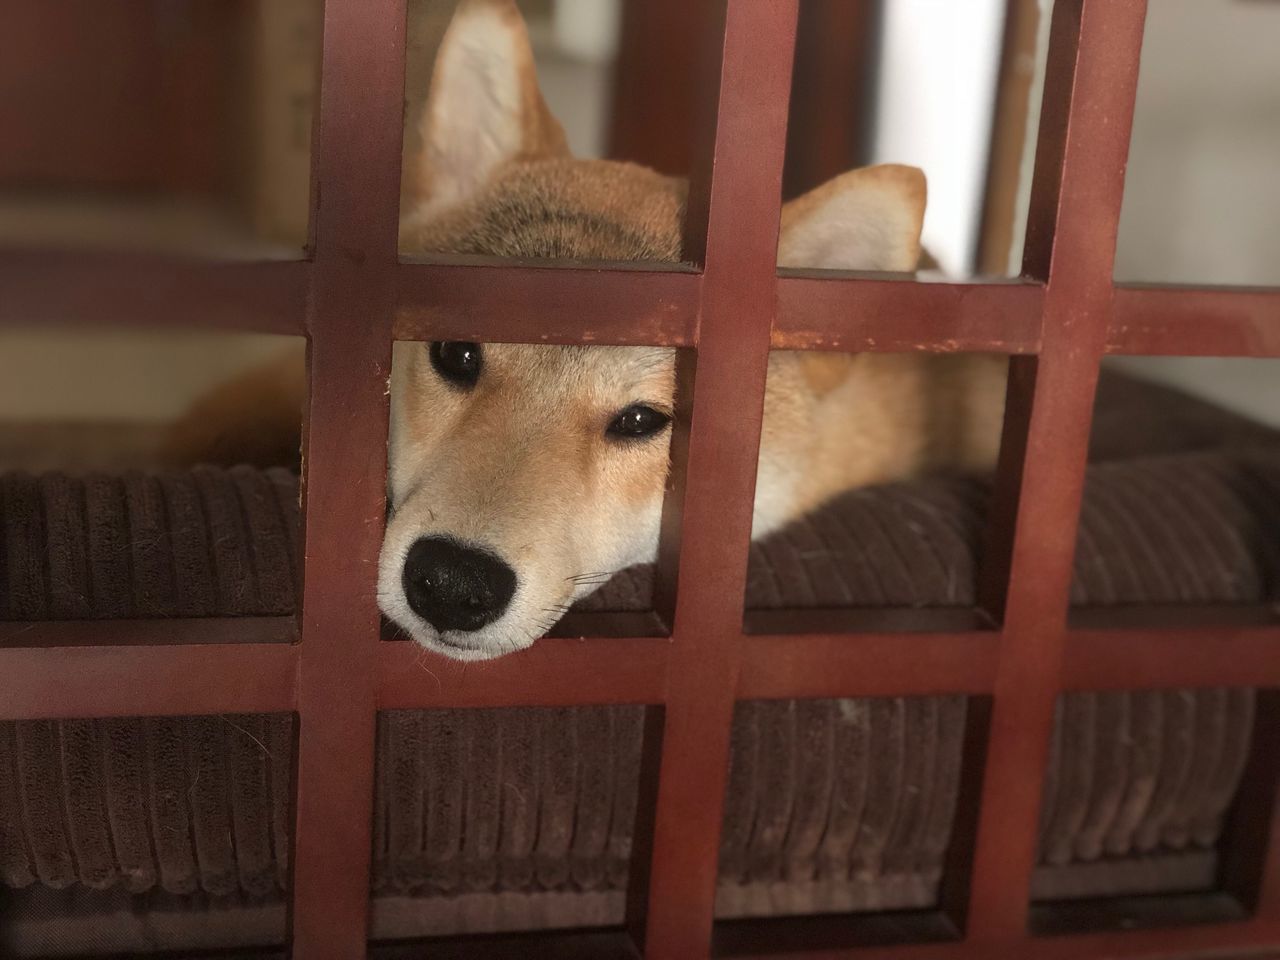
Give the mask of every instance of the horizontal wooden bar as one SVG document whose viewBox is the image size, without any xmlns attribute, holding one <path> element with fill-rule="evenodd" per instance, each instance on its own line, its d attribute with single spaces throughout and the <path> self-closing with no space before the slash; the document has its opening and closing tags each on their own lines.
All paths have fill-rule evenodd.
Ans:
<svg viewBox="0 0 1280 960">
<path fill-rule="evenodd" d="M 397 275 L 398 291 L 394 333 L 396 339 L 585 344 L 692 346 L 696 339 L 699 275 L 687 266 L 614 263 L 563 265 L 475 258 L 455 258 L 448 261 L 400 264 Z"/>
<path fill-rule="evenodd" d="M 651 610 L 619 611 L 585 611 L 571 610 L 552 626 L 544 637 L 576 640 L 646 638 L 666 638 L 671 635 L 668 626 L 656 612 Z M 383 618 L 381 639 L 385 641 L 412 641 L 411 635 L 397 625 Z"/>
<path fill-rule="evenodd" d="M 460 258 L 456 261 L 400 264 L 396 336 L 403 339 L 443 338 L 518 342 L 692 345 L 696 339 L 697 273 L 683 266 L 534 264 Z M 301 335 L 311 264 L 306 261 L 225 262 L 110 253 L 0 250 L 0 324 L 48 324 L 150 328 L 196 328 Z M 772 338 L 774 348 L 888 352 L 914 350 L 1032 353 L 1039 349 L 1038 312 L 1044 288 L 1030 282 L 936 283 L 845 273 L 816 274 L 785 270 L 779 284 L 778 314 Z M 1106 348 L 1109 353 L 1202 356 L 1280 356 L 1280 289 L 1119 284 Z"/>
<path fill-rule="evenodd" d="M 1205 288 L 1127 284 L 1116 287 L 1106 349 L 1109 354 L 1280 357 L 1280 288 L 1209 287 Z"/>
<path fill-rule="evenodd" d="M 1280 687 L 1280 624 L 1250 627 L 1229 626 L 1155 630 L 1074 630 L 1069 634 L 1065 655 L 1063 686 L 1069 690 L 1094 690 L 1225 686 Z"/>
<path fill-rule="evenodd" d="M 185 329 L 208 328 L 244 332 L 303 335 L 311 263 L 304 261 L 227 262 L 135 255 L 31 251 L 0 251 L 0 325 L 37 326 L 52 324 L 95 327 Z"/>
<path fill-rule="evenodd" d="M 960 930 L 944 912 L 924 910 L 849 914 L 834 914 L 718 921 L 713 932 L 712 957 L 733 957 L 772 956 L 813 947 L 856 949 L 864 955 L 867 948 L 906 943 L 937 942 L 957 942 L 960 938 Z"/>
<path fill-rule="evenodd" d="M 458 662 L 431 652 L 409 641 L 384 641 L 380 646 L 378 665 L 378 707 L 384 709 L 534 706 L 561 706 L 612 703 L 661 703 L 665 695 L 667 664 L 672 642 L 668 638 L 586 639 L 544 638 L 525 650 L 483 663 Z"/>
<path fill-rule="evenodd" d="M 438 957 L 453 960 L 639 960 L 640 954 L 627 931 L 610 929 L 593 930 L 586 929 L 490 935 L 476 935 L 374 944 L 370 947 L 369 960 L 420 960 L 424 957 Z"/>
<path fill-rule="evenodd" d="M 61 647 L 56 649 L 0 648 L 0 720 L 87 717 L 186 715 L 293 711 L 295 701 L 299 644 L 217 644 L 209 645 Z"/>
<path fill-rule="evenodd" d="M 669 626 L 656 611 L 571 611 L 553 626 L 547 635 L 553 637 L 577 639 L 606 638 L 669 637 L 670 631 Z"/>
<path fill-rule="evenodd" d="M 984 610 L 972 607 L 839 607 L 835 608 L 748 609 L 744 616 L 744 633 L 759 635 L 902 633 L 906 634 L 941 633 L 955 634 L 966 631 L 994 629 L 997 625 Z"/>
<path fill-rule="evenodd" d="M 177 712 L 247 711 L 245 697 L 281 704 L 278 668 L 294 659 L 296 623 L 291 617 L 154 620 L 11 622 L 0 624 L 0 670 L 6 678 L 6 714 L 34 710 L 42 715 L 104 715 L 131 711 L 130 689 L 142 690 L 143 702 L 164 702 L 171 693 L 150 688 L 184 664 L 225 664 L 240 677 L 265 664 L 269 673 L 243 689 L 239 683 L 216 683 L 196 693 L 201 707 Z M 559 705 L 617 702 L 657 703 L 663 700 L 670 639 L 662 637 L 621 637 L 616 634 L 548 637 L 526 651 L 488 663 L 466 664 L 446 659 L 403 641 L 387 641 L 380 647 L 379 702 L 382 707 Z M 744 634 L 739 699 L 760 699 L 984 693 L 992 689 L 998 640 L 996 632 L 968 629 L 946 632 Z M 1228 625 L 1177 628 L 1075 629 L 1070 634 L 1064 683 L 1067 689 L 1088 690 L 1222 686 L 1280 687 L 1280 624 Z M 568 621 L 573 626 L 600 626 L 617 615 L 598 614 Z M 624 616 L 618 626 L 652 624 L 652 614 Z M 181 678 L 173 702 L 177 703 L 200 678 Z M 54 705 L 38 706 L 56 679 Z M 8 694 L 24 685 L 43 691 Z M 114 670 L 124 686 L 108 681 Z M 94 682 L 101 668 L 103 684 Z"/>
<path fill-rule="evenodd" d="M 1106 958 L 1110 960 L 1170 960 L 1174 958 L 1225 958 L 1229 956 L 1271 957 L 1272 953 L 1255 952 L 1267 948 L 1280 948 L 1280 923 L 1256 920 L 1240 923 L 1212 923 L 1130 931 L 1102 932 L 1046 937 L 1019 936 L 994 940 L 971 939 L 957 942 L 926 942 L 879 946 L 870 954 L 878 960 L 1033 960 L 1082 960 L 1086 958 Z M 859 960 L 869 955 L 866 946 L 814 946 L 769 954 L 770 960 Z"/>
<path fill-rule="evenodd" d="M 955 693 L 984 694 L 992 691 L 998 657 L 999 635 L 994 632 L 915 634 L 910 633 L 747 636 L 742 637 L 742 666 L 738 689 L 739 699 L 825 698 L 834 697 L 917 695 Z"/>
<path fill-rule="evenodd" d="M 298 639 L 297 620 L 290 616 L 265 617 L 162 618 L 139 620 L 29 621 L 0 621 L 0 648 L 30 647 L 140 646 L 290 643 Z"/>
<path fill-rule="evenodd" d="M 1032 282 L 935 283 L 848 273 L 815 274 L 784 270 L 778 284 L 778 304 L 772 339 L 773 348 L 859 352 L 987 352 L 1013 354 L 1036 353 L 1040 346 L 1040 316 L 1045 288 Z"/>
<path fill-rule="evenodd" d="M 1099 932 L 1116 930 L 1151 929 L 1201 923 L 1224 923 L 1248 920 L 1248 911 L 1234 896 L 1216 891 L 1154 895 L 1110 897 L 1035 903 L 1032 907 L 1030 921 L 1033 932 L 1041 936 L 1069 935 L 1084 930 Z"/>
<path fill-rule="evenodd" d="M 1169 958 L 1212 957 L 1226 958 L 1234 951 L 1253 951 L 1264 947 L 1273 950 L 1280 948 L 1280 923 L 1254 920 L 1240 923 L 1210 923 L 1121 932 L 1095 933 L 1028 939 L 1027 952 L 1010 955 L 1034 957 L 1038 960 L 1074 960 L 1083 957 L 1096 957 L 1165 960 Z M 1260 960 L 1261 954 L 1251 953 Z"/>
</svg>

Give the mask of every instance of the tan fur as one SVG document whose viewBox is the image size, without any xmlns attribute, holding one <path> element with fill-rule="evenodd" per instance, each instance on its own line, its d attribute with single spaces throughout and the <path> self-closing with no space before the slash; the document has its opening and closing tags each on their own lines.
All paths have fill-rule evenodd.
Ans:
<svg viewBox="0 0 1280 960">
<path fill-rule="evenodd" d="M 507 164 L 475 196 L 435 216 L 410 218 L 401 229 L 401 251 L 407 254 L 447 253 L 522 258 L 679 261 L 686 183 L 634 164 L 565 158 L 534 158 Z"/>
<path fill-rule="evenodd" d="M 998 449 L 1006 363 L 1003 357 L 973 355 L 876 354 L 832 355 L 822 363 L 822 389 L 813 389 L 813 354 L 777 350 L 770 358 L 758 484 L 755 535 L 760 536 L 848 489 L 942 470 L 985 471 L 993 465 Z M 773 495 L 779 502 L 766 508 L 761 501 Z M 837 379 L 834 367 L 844 365 L 844 377 Z"/>
<path fill-rule="evenodd" d="M 199 463 L 231 464 L 246 463 L 260 467 L 283 466 L 296 467 L 300 462 L 300 428 L 306 391 L 304 346 L 300 343 L 281 350 L 278 354 L 215 388 L 192 405 L 168 433 L 160 455 L 167 464 L 178 466 Z"/>
<path fill-rule="evenodd" d="M 919 233 L 927 201 L 926 179 L 920 169 L 896 164 L 884 164 L 848 171 L 783 206 L 781 217 L 778 263 L 786 267 L 841 267 L 837 257 L 859 257 L 859 270 L 908 271 L 917 269 L 922 253 Z M 820 242 L 824 226 L 838 226 L 842 229 L 844 242 L 839 252 L 830 250 Z M 866 248 L 850 252 L 849 222 L 866 224 L 864 228 L 853 230 L 852 243 Z"/>
<path fill-rule="evenodd" d="M 379 600 L 385 612 L 427 646 L 459 659 L 481 659 L 529 645 L 575 599 L 612 571 L 654 557 L 668 462 L 669 433 L 629 444 L 605 435 L 612 417 L 635 402 L 670 411 L 675 387 L 674 351 L 666 348 L 561 347 L 488 344 L 481 377 L 469 392 L 456 389 L 433 371 L 425 344 L 397 344 L 393 368 L 388 490 L 393 509 L 379 563 Z M 426 201 L 404 221 L 400 240 L 407 255 L 443 252 L 517 258 L 678 261 L 685 183 L 630 164 L 565 157 L 562 136 L 538 94 L 523 26 L 509 0 L 465 0 L 442 46 L 424 121 Z M 769 362 L 753 532 L 759 538 L 849 488 L 942 469 L 987 470 L 996 459 L 1006 363 L 997 357 L 776 352 Z M 923 175 L 913 168 L 887 165 L 848 172 L 783 208 L 778 262 L 788 266 L 904 271 L 916 268 L 926 191 Z M 481 631 L 444 638 L 410 611 L 399 581 L 405 555 L 419 537 L 445 535 L 496 553 L 516 571 L 520 585 L 506 615 Z M 286 381 L 261 372 L 204 403 L 197 414 L 202 431 L 246 436 Z M 519 116 L 479 116 L 474 138 L 458 120 L 450 92 L 483 109 L 519 111 Z M 484 58 L 478 38 L 495 37 L 514 64 Z M 493 165 L 482 180 L 467 181 L 475 156 Z M 510 140 L 504 154 L 493 154 L 494 137 Z M 283 404 L 297 421 L 298 398 Z"/>
<path fill-rule="evenodd" d="M 415 171 L 415 192 L 423 210 L 433 210 L 456 201 L 460 192 L 458 181 L 484 181 L 502 158 L 567 156 L 569 151 L 563 128 L 548 109 L 537 82 L 534 60 L 523 18 L 511 0 L 463 0 L 443 40 L 432 75 L 431 88 L 421 121 L 423 152 Z M 475 99 L 503 102 L 507 96 L 514 110 L 489 112 L 498 119 L 511 119 L 511 123 L 497 122 L 476 139 L 476 147 L 456 158 L 459 127 L 476 122 L 481 112 Z M 501 56 L 489 58 L 478 46 L 485 41 L 506 44 Z M 481 63 L 479 69 L 460 69 L 460 59 Z"/>
</svg>

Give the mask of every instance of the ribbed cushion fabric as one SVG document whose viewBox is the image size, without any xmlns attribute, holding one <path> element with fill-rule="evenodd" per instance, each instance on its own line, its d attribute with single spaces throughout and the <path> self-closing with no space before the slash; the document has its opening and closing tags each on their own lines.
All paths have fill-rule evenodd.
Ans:
<svg viewBox="0 0 1280 960">
<path fill-rule="evenodd" d="M 283 716 L 0 723 L 0 878 L 4 883 L 263 895 L 283 886 L 287 861 L 291 721 Z M 638 778 L 642 720 L 637 708 L 393 712 L 379 719 L 373 884 L 381 895 L 617 891 L 625 881 Z M 920 905 L 932 897 L 952 829 L 965 710 L 962 698 L 743 703 L 736 712 L 721 862 L 722 915 Z M 4 553 L 0 613 L 6 620 L 285 614 L 294 609 L 298 527 L 296 485 L 287 474 L 204 468 L 187 473 L 114 477 L 0 476 Z M 1073 695 L 1062 700 L 1043 818 L 1042 859 L 1048 867 L 1203 849 L 1214 845 L 1246 756 L 1253 702 L 1248 690 Z M 1280 599 L 1280 453 L 1262 448 L 1093 465 L 1089 474 L 1072 599 L 1089 606 L 1181 602 L 1244 603 Z M 752 550 L 748 601 L 756 608 L 971 604 L 986 488 L 968 480 L 931 480 L 853 492 Z M 586 607 L 630 607 L 646 594 L 647 571 L 630 571 L 604 587 Z"/>
<path fill-rule="evenodd" d="M 285 471 L 199 467 L 192 471 L 74 478 L 58 475 L 0 474 L 4 561 L 0 566 L 0 620 L 62 620 L 269 615 L 293 612 L 299 531 L 297 478 Z"/>
<path fill-rule="evenodd" d="M 78 882 L 94 890 L 120 885 L 135 893 L 158 887 L 175 894 L 270 894 L 285 882 L 289 838 L 291 718 L 253 716 L 37 721 L 0 724 L 0 816 L 5 826 L 0 839 L 0 880 L 17 888 L 36 881 L 58 890 Z"/>
</svg>

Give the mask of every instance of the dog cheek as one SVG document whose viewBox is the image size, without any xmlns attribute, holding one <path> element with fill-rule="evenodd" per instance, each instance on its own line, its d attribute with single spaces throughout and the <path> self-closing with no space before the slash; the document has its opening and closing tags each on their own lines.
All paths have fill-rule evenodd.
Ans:
<svg viewBox="0 0 1280 960">
<path fill-rule="evenodd" d="M 623 507 L 635 510 L 649 503 L 656 497 L 660 498 L 664 491 L 669 458 L 669 445 L 655 443 L 636 451 L 634 456 L 629 456 L 612 474 L 610 485 L 613 489 L 614 495 Z"/>
</svg>

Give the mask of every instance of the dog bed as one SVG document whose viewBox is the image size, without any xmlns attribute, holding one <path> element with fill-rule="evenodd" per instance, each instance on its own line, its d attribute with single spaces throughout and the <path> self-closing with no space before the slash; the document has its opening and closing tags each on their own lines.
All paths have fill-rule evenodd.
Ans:
<svg viewBox="0 0 1280 960">
<path fill-rule="evenodd" d="M 283 938 L 289 840 L 291 718 L 282 715 L 14 722 L 0 724 L 0 945 L 7 956 L 44 956 L 269 945 Z M 621 920 L 635 810 L 643 721 L 639 707 L 387 712 L 378 721 L 372 935 L 377 939 L 488 931 L 618 924 Z M 955 815 L 967 704 L 961 696 L 741 704 L 735 713 L 717 903 L 720 917 L 915 909 L 934 906 Z M 296 608 L 297 480 L 283 471 L 199 468 L 188 472 L 87 477 L 0 475 L 4 552 L 0 620 L 286 615 Z M 1091 608 L 1170 603 L 1251 604 L 1280 600 L 1280 445 L 1270 431 L 1163 390 L 1109 380 L 1104 388 L 1079 537 L 1072 603 Z M 1059 702 L 1033 894 L 1047 900 L 1207 889 L 1214 883 L 1218 839 L 1248 752 L 1254 702 L 1253 691 L 1211 689 L 1070 695 Z M 747 600 L 751 608 L 971 606 L 987 487 L 970 479 L 932 479 L 853 492 L 752 549 Z M 631 609 L 643 603 L 650 579 L 642 568 L 622 573 L 582 605 L 589 609 Z M 1161 431 L 1140 425 L 1156 406 L 1164 412 Z"/>
</svg>

